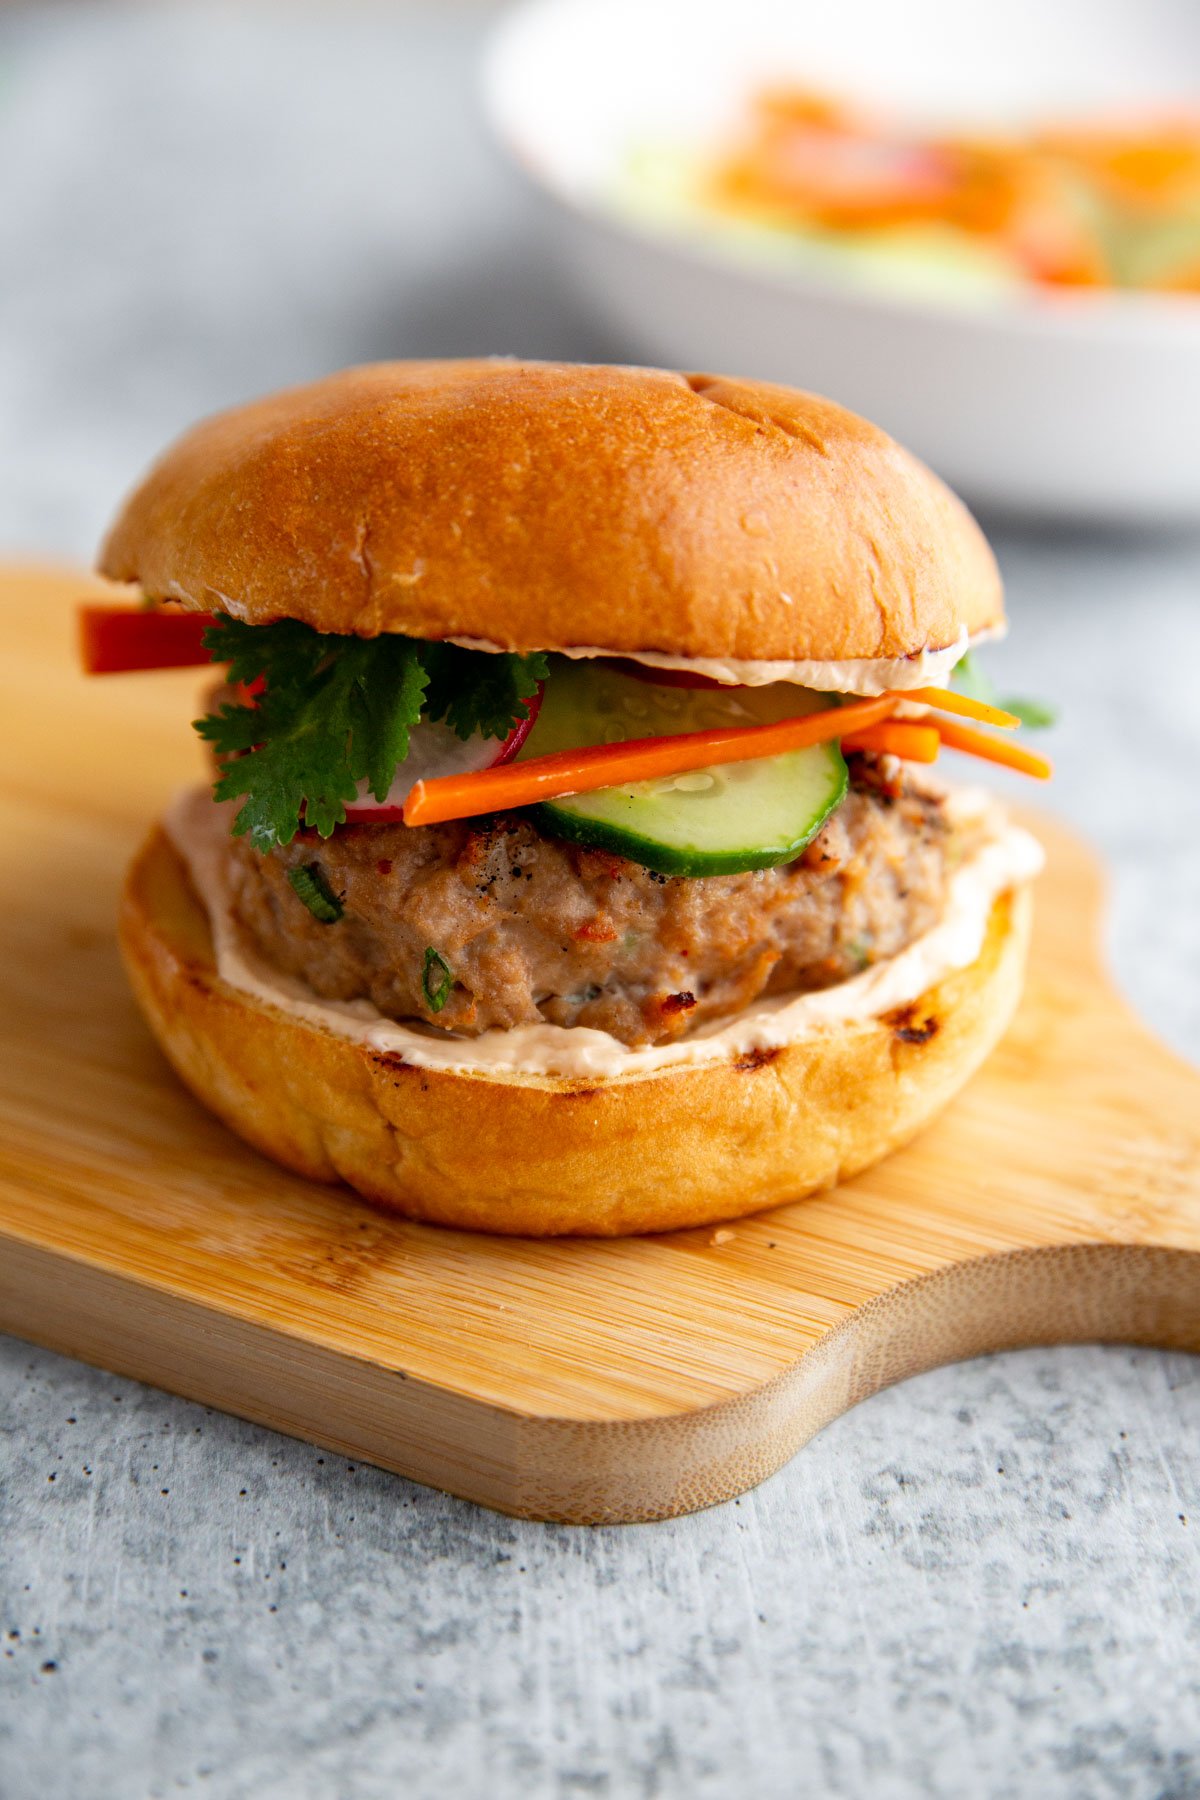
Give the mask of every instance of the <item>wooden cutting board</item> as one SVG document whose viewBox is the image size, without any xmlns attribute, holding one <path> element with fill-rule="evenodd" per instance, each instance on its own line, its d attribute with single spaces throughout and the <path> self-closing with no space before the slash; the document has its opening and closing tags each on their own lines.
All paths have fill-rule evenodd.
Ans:
<svg viewBox="0 0 1200 1800">
<path fill-rule="evenodd" d="M 5 851 L 0 872 L 0 1326 L 38 1342 L 518 1515 L 578 1522 L 665 1518 L 737 1495 L 778 1467 L 824 1424 L 880 1387 L 935 1364 L 1006 1346 L 1104 1338 L 1200 1349 L 1200 1078 L 1153 1041 L 1113 994 L 1098 959 L 1101 882 L 1090 854 L 1055 825 L 1037 824 L 1049 850 L 1027 998 L 1006 1041 L 947 1116 L 911 1148 L 837 1191 L 733 1226 L 638 1240 L 539 1242 L 482 1238 L 390 1220 L 351 1196 L 288 1176 L 229 1136 L 176 1082 L 133 1010 L 112 936 L 122 869 L 152 814 L 201 764 L 189 727 L 200 682 L 192 671 L 86 680 L 75 672 L 71 601 L 97 585 L 75 575 L 0 570 L 0 813 Z"/>
</svg>

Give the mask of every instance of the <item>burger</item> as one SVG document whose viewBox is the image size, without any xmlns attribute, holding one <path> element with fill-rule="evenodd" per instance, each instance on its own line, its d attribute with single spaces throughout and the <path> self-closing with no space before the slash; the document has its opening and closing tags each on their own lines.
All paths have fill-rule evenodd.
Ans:
<svg viewBox="0 0 1200 1800">
<path fill-rule="evenodd" d="M 199 1099 L 254 1148 L 307 1178 L 337 1182 L 406 1217 L 472 1230 L 533 1235 L 646 1233 L 722 1221 L 831 1187 L 913 1138 L 954 1096 L 1004 1032 L 1020 993 L 1039 849 L 980 789 L 947 787 L 928 767 L 948 747 L 1045 774 L 1046 764 L 1005 735 L 1015 717 L 949 685 L 956 663 L 1003 627 L 1002 585 L 984 536 L 956 497 L 886 434 L 831 402 L 778 385 L 650 369 L 494 360 L 364 366 L 208 419 L 170 448 L 124 505 L 100 554 L 103 575 L 138 586 L 137 604 L 85 613 L 85 660 L 98 671 L 210 660 L 215 684 L 197 727 L 213 759 L 212 780 L 177 797 L 133 861 L 124 895 L 120 940 L 135 998 L 171 1064 Z"/>
</svg>

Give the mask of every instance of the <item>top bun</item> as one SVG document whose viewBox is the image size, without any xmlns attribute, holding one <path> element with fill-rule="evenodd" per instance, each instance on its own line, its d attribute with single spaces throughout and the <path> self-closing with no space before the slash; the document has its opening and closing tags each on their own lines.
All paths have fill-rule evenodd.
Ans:
<svg viewBox="0 0 1200 1800">
<path fill-rule="evenodd" d="M 101 551 L 102 574 L 141 585 L 147 595 L 264 624 L 287 616 L 332 633 L 463 637 L 518 651 L 582 648 L 703 659 L 794 661 L 906 657 L 949 646 L 1003 620 L 1001 586 L 993 556 L 969 512 L 932 473 L 879 429 L 829 401 L 779 385 L 637 368 L 494 360 L 371 364 L 228 411 L 196 426 L 163 455 L 125 505 Z"/>
</svg>

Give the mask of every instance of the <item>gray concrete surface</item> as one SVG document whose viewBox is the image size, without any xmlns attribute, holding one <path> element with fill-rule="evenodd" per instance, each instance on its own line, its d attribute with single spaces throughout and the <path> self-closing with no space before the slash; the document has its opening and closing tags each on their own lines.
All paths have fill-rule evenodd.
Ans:
<svg viewBox="0 0 1200 1800">
<path fill-rule="evenodd" d="M 194 1791 L 229 1800 L 391 1800 L 391 1796 L 880 1796 L 884 1800 L 1179 1800 L 1200 1795 L 1200 1371 L 1194 1360 L 1115 1348 L 1026 1353 L 933 1373 L 863 1405 L 742 1502 L 666 1526 L 581 1532 L 519 1524 L 8 1340 L 0 1345 L 0 1798 L 11 1800 L 132 1800 Z M 470 68 L 482 16 L 459 7 L 387 8 L 58 8 L 0 11 L 0 550 L 86 556 L 123 486 L 172 430 L 223 401 L 366 356 L 491 350 L 624 358 L 552 272 L 514 184 L 493 162 L 473 115 Z M 1115 871 L 1114 960 L 1123 988 L 1175 1047 L 1200 1060 L 1199 543 L 996 526 L 1015 629 L 991 660 L 1002 683 L 1054 694 L 1064 705 L 1053 805 L 1097 841 Z"/>
</svg>

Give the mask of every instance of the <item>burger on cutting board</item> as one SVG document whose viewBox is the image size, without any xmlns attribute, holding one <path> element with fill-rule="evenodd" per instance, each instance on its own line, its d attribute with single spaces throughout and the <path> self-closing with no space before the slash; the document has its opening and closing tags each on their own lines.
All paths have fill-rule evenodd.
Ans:
<svg viewBox="0 0 1200 1800">
<path fill-rule="evenodd" d="M 212 659 L 217 684 L 197 728 L 215 757 L 215 784 L 179 795 L 131 867 L 120 928 L 138 1004 L 180 1077 L 234 1132 L 293 1171 L 334 1181 L 413 1218 L 499 1233 L 622 1234 L 704 1224 L 804 1196 L 870 1165 L 913 1135 L 949 1102 L 1006 1028 L 1020 992 L 1039 847 L 980 790 L 948 788 L 928 767 L 944 747 L 1047 773 L 1008 733 L 1016 718 L 947 685 L 965 652 L 1004 627 L 1000 579 L 986 542 L 962 504 L 886 434 L 828 401 L 778 386 L 655 370 L 483 361 L 370 365 L 202 422 L 164 455 L 127 502 L 102 551 L 102 573 L 140 588 L 139 605 L 86 611 L 85 658 L 96 671 Z"/>
</svg>

